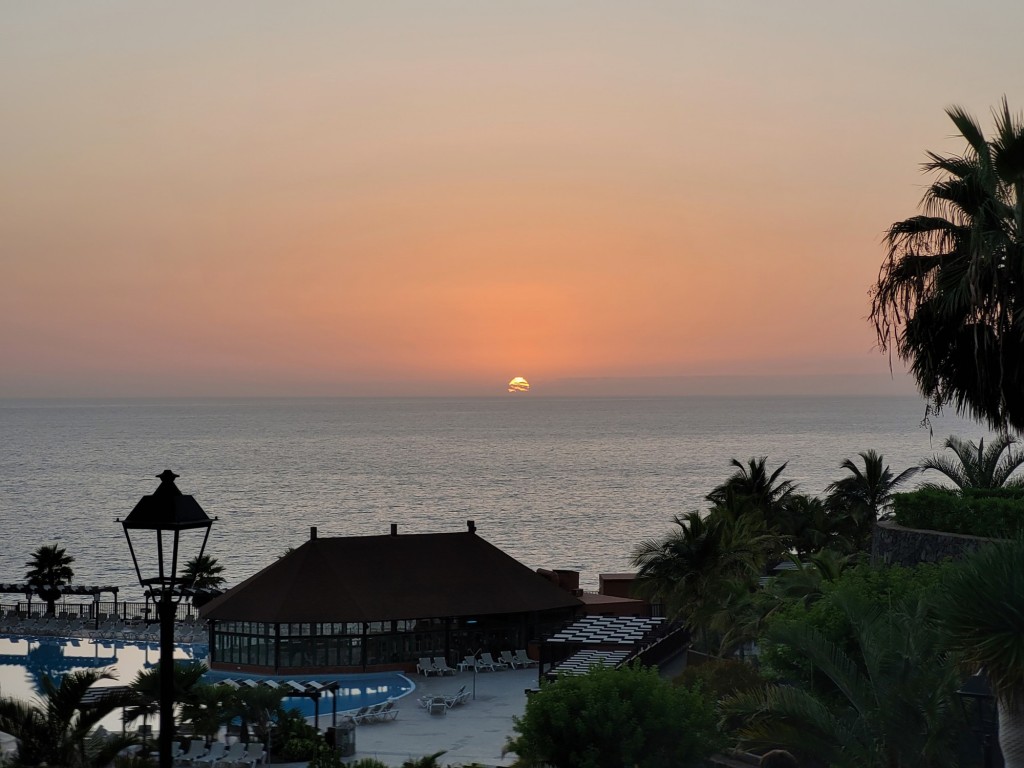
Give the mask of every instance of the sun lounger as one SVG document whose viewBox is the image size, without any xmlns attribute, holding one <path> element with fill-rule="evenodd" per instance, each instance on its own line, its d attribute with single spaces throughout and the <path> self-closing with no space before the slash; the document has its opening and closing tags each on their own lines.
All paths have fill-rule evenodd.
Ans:
<svg viewBox="0 0 1024 768">
<path fill-rule="evenodd" d="M 239 762 L 244 758 L 247 746 L 244 742 L 238 741 L 230 745 L 224 755 L 216 761 L 217 766 L 232 764 Z"/>
<path fill-rule="evenodd" d="M 457 665 L 460 671 L 464 671 L 468 669 L 476 669 L 477 664 L 475 656 L 469 656 L 465 656 L 463 661 L 457 663 Z"/>
<path fill-rule="evenodd" d="M 265 762 L 266 758 L 266 754 L 264 744 L 254 742 L 248 744 L 244 755 L 237 762 L 243 765 L 247 765 L 252 768 L 261 763 Z"/>
<path fill-rule="evenodd" d="M 435 666 L 432 660 L 427 657 L 421 657 L 417 664 L 417 671 L 427 677 L 431 674 L 440 674 L 440 671 Z"/>
<path fill-rule="evenodd" d="M 500 659 L 503 664 L 514 669 L 516 668 L 516 661 L 511 651 L 505 650 L 500 652 Z"/>
<path fill-rule="evenodd" d="M 193 760 L 191 764 L 201 766 L 212 766 L 226 755 L 228 747 L 224 742 L 214 742 L 210 747 L 209 751 L 204 755 Z"/>
<path fill-rule="evenodd" d="M 378 704 L 368 707 L 366 710 L 361 716 L 357 715 L 353 716 L 353 720 L 358 724 L 362 724 L 371 723 L 377 721 L 384 704 Z"/>
<path fill-rule="evenodd" d="M 205 755 L 207 751 L 206 745 L 204 739 L 194 739 L 190 741 L 188 750 L 178 756 L 174 761 L 180 765 L 191 765 L 193 761 Z"/>
<path fill-rule="evenodd" d="M 520 667 L 526 667 L 537 666 L 538 662 L 529 657 L 525 649 L 517 649 L 515 656 L 515 660 Z"/>
<path fill-rule="evenodd" d="M 488 668 L 492 671 L 499 669 L 507 669 L 507 665 L 502 662 L 495 660 L 490 652 L 482 652 L 480 655 L 480 659 L 478 665 Z"/>
<path fill-rule="evenodd" d="M 448 665 L 446 659 L 441 656 L 433 658 L 433 664 L 439 675 L 447 675 L 449 674 L 453 675 L 456 673 L 456 669 Z"/>
<path fill-rule="evenodd" d="M 467 690 L 466 686 L 462 686 L 454 695 L 445 697 L 445 701 L 446 705 L 449 709 L 463 703 L 468 699 L 469 693 Z"/>
</svg>

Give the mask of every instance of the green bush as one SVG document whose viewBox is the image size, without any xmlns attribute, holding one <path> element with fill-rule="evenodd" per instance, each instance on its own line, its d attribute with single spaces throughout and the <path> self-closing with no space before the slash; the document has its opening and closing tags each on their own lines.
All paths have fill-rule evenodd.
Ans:
<svg viewBox="0 0 1024 768">
<path fill-rule="evenodd" d="M 279 754 L 282 759 L 287 762 L 298 762 L 309 761 L 317 756 L 323 743 L 319 738 L 292 738 L 282 744 L 280 750 Z"/>
<path fill-rule="evenodd" d="M 557 681 L 543 685 L 540 691 L 529 698 L 524 715 L 514 720 L 515 735 L 506 747 L 518 756 L 518 767 L 550 766 L 557 768 L 678 768 L 703 765 L 703 761 L 723 745 L 713 705 L 700 693 L 662 680 L 655 670 L 635 666 L 623 669 L 595 668 L 585 675 L 560 677 Z"/>
<path fill-rule="evenodd" d="M 688 666 L 674 681 L 674 683 L 692 689 L 699 686 L 699 690 L 716 702 L 725 696 L 746 692 L 764 685 L 764 679 L 753 665 L 735 660 L 712 660 L 701 664 Z"/>
<path fill-rule="evenodd" d="M 902 526 L 952 533 L 1001 538 L 1011 537 L 1024 527 L 1024 489 L 1017 488 L 1001 489 L 963 489 L 922 488 L 914 492 L 895 494 L 893 504 L 895 521 Z"/>
<path fill-rule="evenodd" d="M 847 569 L 835 581 L 823 582 L 821 598 L 809 605 L 796 601 L 780 606 L 765 621 L 760 641 L 762 670 L 767 676 L 789 680 L 806 680 L 810 670 L 806 657 L 784 644 L 773 641 L 770 636 L 777 627 L 783 625 L 807 626 L 821 633 L 824 639 L 836 644 L 845 652 L 852 652 L 854 632 L 843 604 L 890 606 L 911 597 L 928 600 L 939 591 L 944 574 L 956 566 L 951 561 L 937 564 L 925 563 L 911 567 L 891 566 L 879 568 L 864 564 Z"/>
</svg>

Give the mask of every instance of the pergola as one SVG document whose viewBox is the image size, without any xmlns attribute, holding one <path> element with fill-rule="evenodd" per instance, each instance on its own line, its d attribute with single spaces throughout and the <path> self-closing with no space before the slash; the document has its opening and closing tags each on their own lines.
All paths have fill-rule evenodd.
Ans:
<svg viewBox="0 0 1024 768">
<path fill-rule="evenodd" d="M 85 596 L 93 596 L 94 603 L 98 603 L 103 593 L 111 593 L 114 597 L 114 602 L 116 607 L 119 587 L 115 586 L 97 586 L 69 585 L 54 586 L 53 590 L 64 596 L 72 595 Z M 43 589 L 51 589 L 48 587 L 38 586 L 27 583 L 0 583 L 0 593 L 7 594 L 23 594 L 31 605 L 32 595 L 40 595 Z"/>
</svg>

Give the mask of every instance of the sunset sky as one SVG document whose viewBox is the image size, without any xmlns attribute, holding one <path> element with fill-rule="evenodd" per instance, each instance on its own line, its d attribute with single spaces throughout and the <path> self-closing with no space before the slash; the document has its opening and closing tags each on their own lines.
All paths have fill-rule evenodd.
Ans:
<svg viewBox="0 0 1024 768">
<path fill-rule="evenodd" d="M 990 108 L 1006 94 L 1014 111 L 1024 108 L 1020 41 L 1024 4 L 1016 2 L 808 2 L 716 0 L 712 2 L 214 2 L 6 2 L 0 15 L 0 396 L 503 394 L 512 376 L 526 376 L 536 394 L 573 392 L 574 381 L 753 376 L 793 379 L 854 375 L 868 387 L 888 378 L 888 359 L 878 352 L 866 315 L 887 224 L 915 213 L 927 178 L 919 173 L 925 150 L 957 151 L 945 107 L 961 103 L 990 126 Z"/>
</svg>

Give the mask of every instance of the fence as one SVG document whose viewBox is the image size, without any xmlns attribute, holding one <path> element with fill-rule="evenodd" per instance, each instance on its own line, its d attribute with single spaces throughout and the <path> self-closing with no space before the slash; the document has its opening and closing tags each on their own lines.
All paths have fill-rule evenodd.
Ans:
<svg viewBox="0 0 1024 768">
<path fill-rule="evenodd" d="M 157 622 L 155 605 L 150 601 L 92 601 L 80 603 L 57 601 L 55 614 L 59 617 L 73 619 L 99 619 L 116 617 L 124 621 Z M 9 611 L 25 617 L 33 616 L 40 617 L 46 614 L 47 607 L 45 602 L 38 600 L 21 600 L 10 602 L 0 602 L 0 615 L 6 615 Z M 189 620 L 198 617 L 198 612 L 187 598 L 177 604 L 176 621 Z"/>
</svg>

